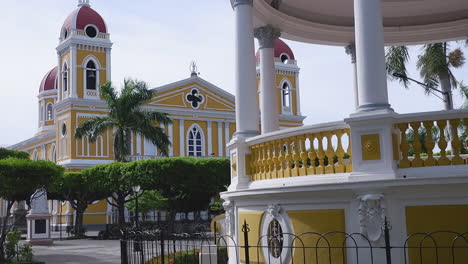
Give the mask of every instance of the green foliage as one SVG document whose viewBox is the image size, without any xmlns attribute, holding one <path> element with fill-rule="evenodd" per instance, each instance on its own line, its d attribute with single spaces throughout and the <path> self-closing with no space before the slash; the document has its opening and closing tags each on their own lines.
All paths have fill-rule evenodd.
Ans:
<svg viewBox="0 0 468 264">
<path fill-rule="evenodd" d="M 5 148 L 0 148 L 0 161 L 1 159 L 12 158 L 25 159 L 29 159 L 29 154 L 26 152 L 14 150 L 10 150 Z"/>
<path fill-rule="evenodd" d="M 200 250 L 190 250 L 188 251 L 175 253 L 175 254 L 166 255 L 163 263 L 180 264 L 199 264 L 199 256 Z M 228 259 L 228 252 L 226 247 L 217 247 L 217 263 L 222 264 L 227 263 Z M 157 257 L 147 262 L 146 264 L 161 264 L 162 262 L 161 257 Z M 215 251 L 214 247 L 212 250 Z"/>
<path fill-rule="evenodd" d="M 169 206 L 168 203 L 168 199 L 161 195 L 158 191 L 152 190 L 149 191 L 145 191 L 141 194 L 139 194 L 138 199 L 138 211 L 141 213 L 147 213 L 151 211 L 158 210 L 167 210 Z M 135 212 L 136 206 L 136 202 L 135 195 L 130 196 L 131 202 L 126 203 L 126 207 L 132 212 Z"/>
<path fill-rule="evenodd" d="M 139 161 L 130 164 L 128 168 L 127 173 L 134 175 L 139 175 L 139 178 L 144 180 L 142 185 L 143 189 L 152 190 L 158 190 L 163 196 L 167 198 L 172 209 L 182 212 L 200 211 L 206 209 L 213 196 L 225 190 L 225 186 L 229 184 L 230 178 L 230 163 L 229 159 L 207 159 L 185 158 L 162 158 L 162 159 Z"/>
<path fill-rule="evenodd" d="M 33 193 L 38 189 L 47 188 L 51 183 L 56 181 L 63 173 L 64 168 L 49 161 L 33 161 L 26 159 L 8 158 L 6 159 L 0 160 L 0 197 L 6 200 L 13 201 L 20 201 L 24 200 L 28 201 Z"/>
<path fill-rule="evenodd" d="M 33 251 L 31 245 L 27 244 L 19 245 L 19 241 L 21 240 L 21 231 L 12 231 L 7 233 L 6 237 L 5 248 L 5 253 L 7 262 L 31 262 L 33 258 Z"/>
<path fill-rule="evenodd" d="M 113 136 L 115 160 L 120 161 L 127 161 L 127 158 L 130 153 L 129 148 L 131 140 L 131 133 L 139 133 L 152 142 L 166 156 L 168 147 L 171 144 L 168 137 L 160 127 L 155 123 L 164 124 L 168 124 L 172 122 L 167 114 L 154 111 L 143 110 L 142 107 L 145 103 L 152 99 L 154 95 L 154 91 L 148 89 L 148 85 L 143 82 L 135 80 L 124 80 L 124 86 L 119 94 L 110 81 L 100 87 L 100 94 L 106 102 L 109 110 L 108 116 L 102 117 L 96 117 L 83 122 L 79 126 L 75 132 L 75 138 L 80 139 L 87 135 L 92 143 L 102 134 L 106 131 L 110 130 L 114 131 Z"/>
<path fill-rule="evenodd" d="M 223 204 L 221 201 L 215 201 L 209 208 L 209 212 L 214 215 L 219 215 L 224 213 L 224 209 Z"/>
</svg>

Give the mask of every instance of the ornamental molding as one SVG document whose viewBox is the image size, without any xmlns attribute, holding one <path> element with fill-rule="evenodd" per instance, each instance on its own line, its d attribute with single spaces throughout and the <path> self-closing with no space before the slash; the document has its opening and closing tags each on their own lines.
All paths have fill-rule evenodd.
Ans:
<svg viewBox="0 0 468 264">
<path fill-rule="evenodd" d="M 193 109 L 198 109 L 205 101 L 205 96 L 200 93 L 198 89 L 194 88 L 192 88 L 190 93 L 186 94 L 185 98 L 188 103 L 190 103 Z"/>
<path fill-rule="evenodd" d="M 225 226 L 226 234 L 228 235 L 232 235 L 234 234 L 235 222 L 234 206 L 234 202 L 228 200 L 223 203 L 223 206 L 225 210 Z"/>
<path fill-rule="evenodd" d="M 266 25 L 268 26 L 259 27 L 254 29 L 254 34 L 255 38 L 257 38 L 259 42 L 260 49 L 267 48 L 274 48 L 275 40 L 279 38 L 281 35 L 281 30 L 270 25 Z"/>
<path fill-rule="evenodd" d="M 268 204 L 267 211 L 266 209 L 267 214 L 271 216 L 272 218 L 277 219 L 280 215 L 282 207 L 278 204 L 270 204 L 269 206 Z"/>
<path fill-rule="evenodd" d="M 365 235 L 370 241 L 377 242 L 382 238 L 383 234 L 382 227 L 385 222 L 386 210 L 384 199 L 384 194 L 365 194 L 358 197 L 359 204 L 358 211 L 360 226 L 360 230 L 361 234 Z"/>
</svg>

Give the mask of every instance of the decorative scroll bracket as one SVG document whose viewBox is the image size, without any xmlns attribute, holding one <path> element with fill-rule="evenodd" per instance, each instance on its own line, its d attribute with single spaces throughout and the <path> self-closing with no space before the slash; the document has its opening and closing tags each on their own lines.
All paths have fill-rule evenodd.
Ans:
<svg viewBox="0 0 468 264">
<path fill-rule="evenodd" d="M 281 206 L 278 204 L 270 204 L 267 208 L 266 212 L 270 215 L 275 219 L 277 219 L 280 214 L 281 210 Z"/>
</svg>

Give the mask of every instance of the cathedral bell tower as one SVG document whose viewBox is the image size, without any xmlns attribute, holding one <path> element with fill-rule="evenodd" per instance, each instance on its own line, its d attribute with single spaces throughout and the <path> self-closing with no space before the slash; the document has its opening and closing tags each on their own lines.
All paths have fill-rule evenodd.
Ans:
<svg viewBox="0 0 468 264">
<path fill-rule="evenodd" d="M 57 72 L 57 101 L 55 109 L 56 118 L 55 122 L 56 126 L 58 152 L 57 159 L 58 163 L 69 168 L 76 166 L 89 166 L 94 165 L 86 162 L 93 159 L 110 159 L 111 153 L 106 146 L 107 138 L 100 138 L 96 143 L 91 143 L 88 139 L 76 140 L 74 136 L 74 132 L 79 123 L 92 117 L 105 115 L 105 104 L 99 94 L 99 86 L 111 79 L 111 52 L 112 44 L 106 23 L 99 13 L 92 9 L 89 0 L 78 0 L 78 6 L 66 19 L 60 31 L 59 44 L 56 49 L 58 61 Z"/>
</svg>

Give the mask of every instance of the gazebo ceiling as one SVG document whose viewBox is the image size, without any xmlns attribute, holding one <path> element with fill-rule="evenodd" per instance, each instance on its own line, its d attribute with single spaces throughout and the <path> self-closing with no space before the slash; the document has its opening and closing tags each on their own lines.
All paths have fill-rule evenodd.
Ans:
<svg viewBox="0 0 468 264">
<path fill-rule="evenodd" d="M 257 25 L 272 24 L 282 29 L 283 37 L 307 42 L 337 45 L 344 45 L 354 40 L 354 11 L 353 0 L 254 0 L 255 20 Z M 468 0 L 382 0 L 385 40 L 387 44 L 411 44 L 468 38 Z"/>
</svg>

